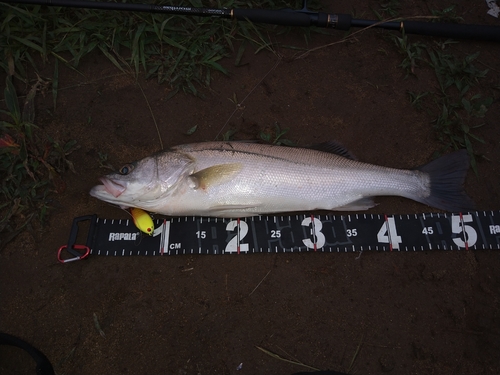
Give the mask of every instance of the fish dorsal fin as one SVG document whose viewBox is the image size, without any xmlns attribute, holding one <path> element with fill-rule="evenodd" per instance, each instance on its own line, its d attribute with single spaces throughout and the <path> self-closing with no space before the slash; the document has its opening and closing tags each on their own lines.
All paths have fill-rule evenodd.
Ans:
<svg viewBox="0 0 500 375">
<path fill-rule="evenodd" d="M 357 160 L 357 158 L 341 144 L 335 141 L 326 141 L 328 142 L 324 142 L 311 146 L 312 149 L 324 152 L 332 153 L 349 159 L 356 160 Z"/>
<path fill-rule="evenodd" d="M 189 177 L 193 184 L 193 189 L 198 189 L 200 188 L 204 190 L 211 186 L 217 185 L 227 181 L 234 177 L 238 173 L 242 170 L 242 163 L 233 163 L 231 164 L 221 164 L 212 166 L 201 170 L 197 172 L 190 175 Z"/>
</svg>

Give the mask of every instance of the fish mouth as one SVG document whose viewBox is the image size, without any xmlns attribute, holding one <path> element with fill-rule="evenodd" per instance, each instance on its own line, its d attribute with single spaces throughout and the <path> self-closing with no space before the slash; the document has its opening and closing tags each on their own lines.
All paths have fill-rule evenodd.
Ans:
<svg viewBox="0 0 500 375">
<path fill-rule="evenodd" d="M 111 194 L 116 198 L 120 196 L 126 189 L 126 187 L 117 182 L 107 178 L 102 177 L 104 178 L 100 178 L 100 180 L 103 184 L 106 191 Z"/>
</svg>

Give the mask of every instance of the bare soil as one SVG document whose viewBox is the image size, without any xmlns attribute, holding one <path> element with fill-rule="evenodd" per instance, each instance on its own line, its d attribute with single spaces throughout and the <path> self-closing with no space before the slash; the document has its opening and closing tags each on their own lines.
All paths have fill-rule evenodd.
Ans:
<svg viewBox="0 0 500 375">
<path fill-rule="evenodd" d="M 345 33 L 332 30 L 327 35 L 313 34 L 308 48 L 323 47 L 297 59 L 297 51 L 279 47 L 275 53 L 246 51 L 240 67 L 234 66 L 235 55 L 222 61 L 230 75 L 217 74 L 210 89 L 201 88 L 203 99 L 181 93 L 168 100 L 169 87 L 121 73 L 99 53 L 85 58 L 80 68 L 84 77 L 60 65 L 60 90 L 55 111 L 51 95 L 37 98 L 37 124 L 58 139 L 76 139 L 81 148 L 70 156 L 78 174 L 65 174 L 66 191 L 53 195 L 53 211 L 42 233 L 25 231 L 0 252 L 0 330 L 24 338 L 47 354 L 59 374 L 289 374 L 307 369 L 264 354 L 256 346 L 321 369 L 330 369 L 358 374 L 500 374 L 500 259 L 497 251 L 367 252 L 360 254 L 268 254 L 245 256 L 93 257 L 61 266 L 56 259 L 57 248 L 66 243 L 73 218 L 94 213 L 103 218 L 125 218 L 124 211 L 90 197 L 88 192 L 107 171 L 99 166 L 99 153 L 104 153 L 115 167 L 161 150 L 153 115 L 165 148 L 177 144 L 211 140 L 230 129 L 236 129 L 235 139 L 257 139 L 259 132 L 274 129 L 275 123 L 289 130 L 285 137 L 303 145 L 329 140 L 341 141 L 360 161 L 400 168 L 411 168 L 427 163 L 441 147 L 431 124 L 432 116 L 411 106 L 407 91 L 436 91 L 438 86 L 432 71 L 417 67 L 416 76 L 407 76 L 399 66 L 402 58 L 382 31 L 372 29 L 359 34 L 354 41 L 325 46 L 342 38 Z M 499 44 L 463 40 L 451 47 L 454 54 L 464 57 L 479 51 L 478 68 L 491 70 L 480 83 L 481 94 L 495 98 L 478 132 L 487 142 L 474 144 L 477 154 L 487 157 L 478 161 L 478 177 L 471 170 L 465 188 L 480 210 L 500 210 L 499 91 L 492 88 L 500 83 L 500 48 Z M 14 348 L 0 347 L 0 373 L 5 374 L 32 374 L 34 366 L 26 354 Z M 436 210 L 403 198 L 381 197 L 371 213 L 422 213 Z M 499 25 L 499 21 L 487 15 L 485 2 L 463 3 L 455 8 L 466 23 Z M 343 14 L 355 10 L 358 18 L 373 18 L 370 7 L 379 8 L 378 2 L 342 1 L 324 3 L 324 11 Z M 429 9 L 442 9 L 452 4 L 445 1 L 403 1 L 402 15 L 429 14 Z M 274 39 L 285 44 L 306 47 L 300 30 Z M 432 44 L 437 38 L 410 36 L 411 40 Z M 106 337 L 101 336 L 93 323 L 95 314 Z M 52 77 L 52 66 L 46 66 L 46 77 Z M 193 135 L 184 134 L 195 125 L 199 125 Z M 231 100 L 235 94 L 241 105 L 237 108 Z"/>
</svg>

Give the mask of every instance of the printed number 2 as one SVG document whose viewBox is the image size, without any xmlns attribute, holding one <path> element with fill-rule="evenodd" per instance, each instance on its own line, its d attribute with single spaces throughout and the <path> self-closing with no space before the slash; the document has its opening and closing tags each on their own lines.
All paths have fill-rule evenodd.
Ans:
<svg viewBox="0 0 500 375">
<path fill-rule="evenodd" d="M 226 246 L 225 251 L 229 253 L 238 252 L 238 244 L 239 246 L 239 252 L 249 252 L 249 244 L 245 244 L 241 242 L 248 232 L 248 224 L 244 221 L 239 221 L 239 229 L 237 220 L 232 220 L 227 224 L 226 229 L 228 231 L 233 231 L 234 229 L 239 230 L 239 235 L 237 234 L 232 238 Z M 239 241 L 237 240 L 239 236 Z"/>
<path fill-rule="evenodd" d="M 460 216 L 456 215 L 457 216 L 452 216 L 452 233 L 456 234 L 460 234 L 464 232 L 464 238 L 467 242 L 467 246 L 472 246 L 476 244 L 477 240 L 477 234 L 476 230 L 472 227 L 463 223 L 469 222 L 473 222 L 472 215 L 468 214 L 462 215 L 462 219 L 461 221 Z M 453 238 L 454 243 L 459 247 L 466 248 L 466 244 L 462 238 Z"/>
<path fill-rule="evenodd" d="M 312 233 L 316 240 L 316 245 L 308 238 L 302 240 L 304 244 L 309 248 L 315 249 L 315 247 L 318 249 L 322 248 L 325 245 L 326 241 L 324 234 L 321 232 L 322 228 L 322 223 L 318 218 L 311 219 L 311 217 L 306 217 L 301 224 L 303 226 L 309 226 L 313 222 L 314 233 Z"/>
</svg>

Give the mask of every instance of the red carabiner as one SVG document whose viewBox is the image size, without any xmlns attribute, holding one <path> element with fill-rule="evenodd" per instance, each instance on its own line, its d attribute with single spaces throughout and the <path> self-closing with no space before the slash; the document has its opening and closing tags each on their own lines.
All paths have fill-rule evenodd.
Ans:
<svg viewBox="0 0 500 375">
<path fill-rule="evenodd" d="M 64 259 L 61 258 L 61 252 L 69 247 L 66 245 L 61 246 L 58 251 L 57 257 L 59 262 L 64 264 L 70 262 L 85 259 L 90 253 L 90 249 L 88 246 L 84 245 L 78 245 L 76 244 L 72 246 L 72 249 L 77 250 L 84 250 L 86 251 L 82 255 L 78 255 L 72 258 Z M 75 254 L 74 250 L 70 253 Z"/>
</svg>

